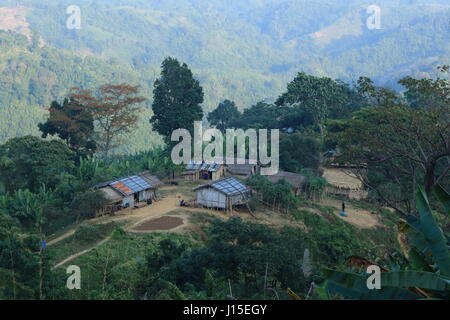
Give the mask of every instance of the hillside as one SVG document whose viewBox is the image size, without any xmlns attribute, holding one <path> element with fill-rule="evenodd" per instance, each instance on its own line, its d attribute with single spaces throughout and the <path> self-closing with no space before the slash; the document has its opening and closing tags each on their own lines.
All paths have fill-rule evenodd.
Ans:
<svg viewBox="0 0 450 320">
<path fill-rule="evenodd" d="M 37 124 L 45 118 L 46 110 L 53 99 L 62 99 L 67 93 L 70 88 L 78 86 L 92 88 L 105 83 L 113 79 L 119 83 L 125 82 L 135 85 L 142 85 L 142 94 L 147 97 L 151 97 L 151 84 L 146 84 L 140 74 L 125 64 L 117 63 L 109 63 L 95 57 L 88 57 L 82 58 L 66 50 L 58 50 L 48 46 L 40 47 L 28 42 L 24 36 L 0 31 L 0 72 L 1 76 L 0 95 L 0 141 L 4 142 L 9 138 L 29 134 L 39 134 Z M 128 152 L 151 148 L 160 142 L 160 138 L 156 134 L 152 133 L 148 121 L 151 115 L 150 104 L 147 102 L 147 107 L 140 115 L 140 125 L 137 131 L 127 138 L 129 142 L 121 151 Z"/>
<path fill-rule="evenodd" d="M 211 111 L 224 99 L 234 100 L 240 109 L 246 108 L 261 100 L 274 101 L 297 72 L 302 71 L 315 75 L 325 75 L 351 83 L 362 75 L 374 78 L 378 84 L 395 86 L 397 80 L 405 75 L 434 77 L 436 65 L 450 64 L 450 46 L 448 42 L 448 19 L 450 7 L 447 1 L 397 0 L 382 1 L 381 10 L 381 30 L 369 30 L 366 25 L 368 2 L 362 0 L 344 1 L 277 0 L 223 1 L 219 0 L 203 1 L 114 0 L 103 2 L 88 0 L 77 1 L 81 11 L 82 27 L 78 30 L 69 30 L 66 26 L 66 8 L 74 3 L 68 0 L 57 0 L 44 2 L 0 0 L 0 29 L 26 37 L 1 34 L 0 66 L 2 74 L 0 93 L 0 111 L 3 123 L 0 132 L 0 143 L 9 137 L 29 133 L 37 134 L 35 124 L 43 117 L 43 109 L 54 99 L 61 99 L 71 86 L 91 87 L 107 82 L 128 82 L 141 85 L 144 94 L 151 102 L 153 81 L 158 76 L 160 63 L 167 56 L 173 56 L 187 63 L 200 81 L 205 93 L 204 110 Z M 153 134 L 146 140 L 149 130 L 146 121 L 150 115 L 150 111 L 143 114 L 141 129 L 121 151 L 128 152 L 145 149 L 153 145 Z"/>
</svg>

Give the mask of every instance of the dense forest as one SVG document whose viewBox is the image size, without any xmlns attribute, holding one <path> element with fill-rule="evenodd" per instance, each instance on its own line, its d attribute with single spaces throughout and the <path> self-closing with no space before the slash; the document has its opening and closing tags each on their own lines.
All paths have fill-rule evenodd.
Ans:
<svg viewBox="0 0 450 320">
<path fill-rule="evenodd" d="M 64 0 L 42 2 L 1 0 L 0 5 L 0 16 L 11 15 L 13 19 L 1 19 L 0 30 L 12 30 L 14 35 L 1 33 L 2 48 L 0 55 L 1 80 L 0 105 L 1 118 L 0 141 L 23 134 L 37 134 L 36 127 L 53 100 L 60 99 L 72 86 L 90 88 L 109 82 L 139 84 L 150 106 L 152 85 L 157 76 L 160 62 L 167 56 L 175 56 L 189 64 L 205 89 L 203 109 L 211 112 L 222 100 L 231 99 L 241 111 L 260 101 L 273 102 L 282 91 L 285 84 L 301 70 L 309 74 L 338 78 L 350 83 L 362 75 L 370 77 L 378 84 L 401 89 L 396 82 L 404 76 L 431 77 L 437 76 L 435 67 L 438 63 L 449 64 L 447 33 L 449 7 L 446 1 L 384 1 L 382 7 L 382 29 L 369 31 L 366 26 L 368 2 L 359 0 L 341 2 L 331 1 L 239 1 L 232 1 L 224 5 L 222 1 L 114 1 L 103 2 L 87 0 L 79 1 L 82 22 L 81 29 L 68 30 L 65 23 L 69 16 L 66 11 L 71 2 Z M 117 152 L 128 153 L 145 150 L 161 142 L 154 134 L 147 138 L 142 137 L 149 134 L 146 124 L 151 112 L 142 113 L 140 129 Z M 21 124 L 19 133 L 15 123 Z M 28 40 L 15 33 L 27 36 Z"/>
<path fill-rule="evenodd" d="M 364 29 L 366 1 L 284 1 L 280 0 L 216 1 L 79 1 L 84 16 L 81 30 L 65 30 L 65 10 L 70 1 L 57 0 L 39 4 L 24 0 L 16 17 L 25 16 L 28 25 L 0 33 L 0 299 L 125 299 L 148 300 L 243 299 L 300 300 L 365 299 L 449 299 L 450 259 L 450 90 L 447 34 L 449 5 L 444 1 L 386 1 L 380 33 Z M 303 177 L 298 193 L 287 179 L 272 180 L 257 173 L 236 179 L 252 192 L 247 205 L 232 213 L 200 207 L 183 208 L 181 200 L 192 198 L 200 182 L 183 179 L 184 165 L 173 164 L 171 133 L 179 127 L 192 132 L 194 120 L 223 132 L 228 128 L 280 130 L 280 170 Z M 163 181 L 156 201 L 108 215 L 98 215 L 109 202 L 99 185 L 148 171 Z M 357 199 L 328 193 L 332 185 L 324 172 L 331 168 L 348 168 L 367 196 Z M 181 219 L 182 228 L 138 230 L 149 218 Z M 381 270 L 382 289 L 372 291 L 366 285 L 368 265 Z M 70 264 L 81 267 L 81 287 L 70 291 L 67 268 Z M 0 6 L 16 6 L 18 1 L 0 1 Z M 363 221 L 351 220 L 353 215 Z"/>
</svg>

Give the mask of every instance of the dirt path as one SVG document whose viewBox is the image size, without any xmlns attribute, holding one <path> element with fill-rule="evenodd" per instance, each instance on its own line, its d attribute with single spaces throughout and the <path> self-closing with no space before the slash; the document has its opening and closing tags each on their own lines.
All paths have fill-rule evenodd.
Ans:
<svg viewBox="0 0 450 320">
<path fill-rule="evenodd" d="M 109 240 L 110 238 L 110 236 L 108 236 L 108 237 L 99 242 L 95 245 L 87 249 L 81 251 L 77 253 L 73 254 L 56 264 L 52 269 L 55 269 L 65 264 L 90 251 L 93 249 L 98 247 Z"/>
<path fill-rule="evenodd" d="M 69 237 L 75 233 L 76 229 L 76 226 L 75 228 L 58 237 L 47 242 L 47 246 L 50 246 L 55 244 Z"/>
<path fill-rule="evenodd" d="M 86 222 L 94 224 L 99 224 L 127 220 L 133 220 L 122 228 L 127 231 L 144 222 L 150 219 L 161 217 L 167 213 L 180 208 L 178 205 L 179 201 L 178 195 L 170 195 L 154 203 L 150 206 L 132 210 L 125 210 L 116 215 L 100 217 L 88 220 Z M 56 268 L 61 266 L 88 252 L 104 243 L 110 239 L 109 236 L 92 247 L 71 255 L 58 263 L 52 268 Z M 48 245 L 52 245 L 74 234 L 77 229 L 74 229 L 48 242 Z"/>
</svg>

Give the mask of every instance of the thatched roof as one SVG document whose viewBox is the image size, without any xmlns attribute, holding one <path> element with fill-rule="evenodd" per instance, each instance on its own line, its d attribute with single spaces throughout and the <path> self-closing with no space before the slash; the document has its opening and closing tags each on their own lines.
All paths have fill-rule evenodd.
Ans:
<svg viewBox="0 0 450 320">
<path fill-rule="evenodd" d="M 139 174 L 137 175 L 144 179 L 148 181 L 152 187 L 156 189 L 157 188 L 163 184 L 159 179 L 158 177 L 150 174 L 151 173 L 147 171 Z"/>
<path fill-rule="evenodd" d="M 306 180 L 306 176 L 304 176 L 299 174 L 283 171 L 279 171 L 278 173 L 274 175 L 270 175 L 266 176 L 271 182 L 275 183 L 283 179 L 290 184 L 295 188 L 301 188 Z"/>
<path fill-rule="evenodd" d="M 107 186 L 99 189 L 104 195 L 105 198 L 109 203 L 113 203 L 121 201 L 124 197 L 123 195 L 122 195 L 111 187 Z"/>
</svg>

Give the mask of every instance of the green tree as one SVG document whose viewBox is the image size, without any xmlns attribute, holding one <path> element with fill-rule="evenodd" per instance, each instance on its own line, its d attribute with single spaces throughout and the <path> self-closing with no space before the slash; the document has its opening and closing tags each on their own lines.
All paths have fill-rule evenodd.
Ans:
<svg viewBox="0 0 450 320">
<path fill-rule="evenodd" d="M 48 141 L 32 136 L 25 136 L 23 137 L 10 139 L 8 142 L 0 146 L 0 179 L 8 191 L 14 191 L 20 189 L 29 189 L 36 192 L 43 184 L 49 188 L 54 188 L 63 178 L 65 173 L 72 173 L 74 168 L 74 160 L 75 155 L 66 144 L 61 141 L 55 140 Z"/>
<path fill-rule="evenodd" d="M 237 108 L 234 102 L 229 100 L 225 100 L 221 102 L 215 110 L 209 113 L 207 117 L 208 121 L 218 129 L 224 133 L 227 128 L 231 128 L 232 124 L 236 122 L 242 115 Z"/>
<path fill-rule="evenodd" d="M 231 125 L 232 126 L 244 129 L 252 128 L 255 129 L 272 129 L 279 128 L 278 120 L 280 116 L 281 112 L 280 108 L 272 104 L 261 101 L 247 109 L 245 109 L 241 117 L 235 120 Z"/>
<path fill-rule="evenodd" d="M 293 134 L 285 134 L 281 135 L 280 144 L 280 162 L 282 169 L 292 172 L 298 172 L 305 167 L 313 170 L 317 175 L 321 164 L 321 145 L 319 140 L 315 137 L 306 135 L 297 132 Z"/>
<path fill-rule="evenodd" d="M 203 90 L 198 80 L 194 79 L 192 72 L 185 63 L 181 64 L 177 59 L 169 57 L 162 62 L 162 68 L 161 77 L 154 82 L 154 99 L 152 107 L 154 114 L 150 121 L 154 129 L 164 137 L 166 143 L 170 144 L 171 135 L 174 130 L 183 128 L 193 132 L 194 121 L 198 120 L 202 120 L 203 112 L 201 105 L 204 98 Z"/>
<path fill-rule="evenodd" d="M 373 87 L 367 82 L 366 92 L 370 93 L 376 105 L 361 109 L 355 113 L 353 118 L 347 123 L 345 130 L 338 134 L 338 144 L 342 150 L 342 154 L 338 157 L 338 162 L 345 163 L 360 164 L 362 168 L 355 172 L 366 186 L 383 201 L 404 215 L 414 210 L 416 186 L 420 181 L 428 195 L 436 184 L 441 183 L 445 186 L 449 183 L 450 153 L 450 83 L 442 79 L 433 80 L 405 78 L 399 82 L 407 88 L 405 95 L 408 99 L 403 99 L 399 96 L 393 97 L 391 91 Z"/>
<path fill-rule="evenodd" d="M 287 85 L 287 91 L 280 96 L 276 101 L 276 105 L 285 107 L 289 109 L 293 109 L 297 112 L 306 112 L 310 114 L 313 120 L 314 125 L 318 128 L 322 137 L 324 134 L 324 127 L 325 121 L 330 115 L 336 118 L 348 116 L 354 109 L 358 108 L 359 100 L 355 91 L 349 88 L 347 84 L 325 77 L 319 77 L 308 75 L 302 71 Z"/>
<path fill-rule="evenodd" d="M 65 140 L 78 155 L 83 157 L 95 153 L 97 147 L 94 138 L 94 121 L 90 112 L 82 105 L 71 99 L 64 99 L 62 105 L 55 101 L 53 101 L 49 110 L 49 116 L 46 122 L 38 125 L 39 129 L 42 133 L 42 137 L 45 138 L 49 135 L 57 134 L 61 139 Z"/>
</svg>

